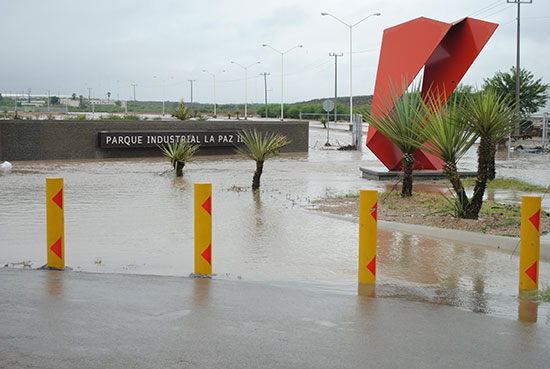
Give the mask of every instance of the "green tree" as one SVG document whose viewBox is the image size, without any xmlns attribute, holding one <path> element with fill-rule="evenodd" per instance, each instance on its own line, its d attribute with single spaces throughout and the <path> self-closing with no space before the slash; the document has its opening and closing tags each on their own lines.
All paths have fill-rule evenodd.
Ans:
<svg viewBox="0 0 550 369">
<path fill-rule="evenodd" d="M 550 85 L 543 83 L 542 78 L 536 79 L 532 73 L 522 68 L 520 74 L 520 114 L 523 118 L 527 117 L 531 114 L 535 113 L 541 108 L 545 106 L 546 102 L 550 97 Z M 508 101 L 509 106 L 515 105 L 516 75 L 516 68 L 512 67 L 509 72 L 504 72 L 498 71 L 492 78 L 484 79 L 483 91 L 493 90 Z"/>
<path fill-rule="evenodd" d="M 264 161 L 271 157 L 277 156 L 282 148 L 290 143 L 286 136 L 274 133 L 266 133 L 262 134 L 255 129 L 242 131 L 240 135 L 244 143 L 244 147 L 236 147 L 237 153 L 256 162 L 256 170 L 253 177 L 252 185 L 252 189 L 255 190 L 259 189 L 260 185 L 260 179 L 263 172 Z"/>
<path fill-rule="evenodd" d="M 406 197 L 412 196 L 413 182 L 413 170 L 415 162 L 414 153 L 422 144 L 422 137 L 418 121 L 420 119 L 418 113 L 421 107 L 422 101 L 421 92 L 419 86 L 414 86 L 411 92 L 405 92 L 401 98 L 399 88 L 392 87 L 392 92 L 390 97 L 384 96 L 381 106 L 377 106 L 379 114 L 367 113 L 363 113 L 363 119 L 371 125 L 402 151 L 403 181 L 401 196 Z M 402 86 L 407 86 L 403 82 Z"/>
<path fill-rule="evenodd" d="M 488 172 L 489 166 L 494 157 L 496 150 L 497 139 L 504 136 L 512 129 L 516 126 L 519 118 L 516 116 L 514 104 L 509 105 L 509 101 L 503 97 L 503 95 L 496 91 L 488 88 L 487 90 L 473 95 L 469 97 L 461 110 L 465 122 L 470 130 L 480 137 L 480 143 L 478 149 L 478 160 L 477 177 L 473 195 L 467 207 L 466 218 L 471 219 L 477 219 L 481 208 L 488 178 Z"/>
</svg>

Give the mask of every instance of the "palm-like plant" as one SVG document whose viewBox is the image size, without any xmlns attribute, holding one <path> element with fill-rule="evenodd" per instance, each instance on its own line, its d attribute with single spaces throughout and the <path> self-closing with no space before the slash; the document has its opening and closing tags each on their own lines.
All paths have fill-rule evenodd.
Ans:
<svg viewBox="0 0 550 369">
<path fill-rule="evenodd" d="M 456 200 L 452 202 L 460 209 L 455 214 L 465 215 L 469 202 L 459 175 L 457 168 L 458 162 L 474 143 L 478 137 L 474 132 L 470 130 L 459 110 L 460 104 L 459 98 L 455 95 L 443 104 L 440 103 L 441 99 L 439 95 L 432 94 L 426 100 L 422 102 L 422 106 L 420 119 L 417 124 L 423 123 L 421 127 L 421 142 L 426 142 L 422 149 L 433 154 L 444 162 L 443 172 L 451 183 L 456 195 Z"/>
<path fill-rule="evenodd" d="M 418 123 L 419 117 L 418 112 L 423 101 L 419 87 L 415 86 L 411 92 L 405 93 L 401 96 L 399 89 L 392 87 L 392 92 L 390 97 L 383 96 L 382 106 L 378 106 L 377 109 L 371 109 L 371 113 L 363 113 L 363 119 L 371 125 L 400 149 L 402 153 L 403 179 L 403 185 L 401 194 L 404 198 L 412 196 L 413 180 L 413 170 L 415 162 L 414 153 L 422 144 L 422 137 L 420 126 Z M 373 114 L 372 110 L 378 110 L 379 114 Z"/>
<path fill-rule="evenodd" d="M 180 141 L 173 144 L 168 143 L 167 146 L 161 146 L 160 148 L 163 154 L 170 159 L 171 165 L 177 176 L 183 176 L 183 169 L 185 165 L 193 160 L 193 157 L 199 147 L 199 145 L 192 144 L 185 141 Z"/>
<path fill-rule="evenodd" d="M 472 199 L 470 201 L 466 214 L 466 218 L 473 219 L 477 219 L 483 202 L 483 198 L 488 178 L 488 169 L 495 152 L 496 148 L 497 139 L 507 134 L 511 129 L 517 125 L 518 121 L 514 106 L 510 106 L 508 101 L 500 94 L 491 89 L 475 94 L 467 98 L 466 103 L 462 108 L 462 114 L 469 129 L 480 137 L 480 141 L 478 149 L 478 161 L 477 178 Z"/>
<path fill-rule="evenodd" d="M 181 101 L 178 107 L 172 114 L 172 116 L 181 120 L 188 120 L 192 117 L 192 113 L 189 110 L 185 105 L 186 104 L 182 101 Z"/>
<path fill-rule="evenodd" d="M 252 189 L 255 190 L 259 189 L 260 185 L 260 178 L 262 174 L 264 162 L 269 158 L 278 155 L 281 148 L 282 148 L 290 143 L 286 136 L 274 133 L 266 133 L 262 134 L 255 129 L 253 130 L 241 131 L 240 135 L 244 144 L 244 147 L 236 147 L 236 151 L 244 157 L 254 160 L 256 163 L 256 170 L 253 177 L 252 185 Z"/>
</svg>

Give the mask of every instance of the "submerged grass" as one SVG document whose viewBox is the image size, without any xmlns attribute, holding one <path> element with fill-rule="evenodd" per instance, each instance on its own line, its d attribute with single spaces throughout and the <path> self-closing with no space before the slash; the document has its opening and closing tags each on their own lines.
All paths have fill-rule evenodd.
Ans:
<svg viewBox="0 0 550 369">
<path fill-rule="evenodd" d="M 546 285 L 537 291 L 532 291 L 529 296 L 530 299 L 536 301 L 550 302 L 550 286 Z"/>
<path fill-rule="evenodd" d="M 513 190 L 517 191 L 526 192 L 545 192 L 548 188 L 540 186 L 530 184 L 517 179 L 511 178 L 497 178 L 487 183 L 487 189 Z M 466 178 L 462 180 L 465 187 L 471 187 L 475 186 L 476 178 Z"/>
</svg>

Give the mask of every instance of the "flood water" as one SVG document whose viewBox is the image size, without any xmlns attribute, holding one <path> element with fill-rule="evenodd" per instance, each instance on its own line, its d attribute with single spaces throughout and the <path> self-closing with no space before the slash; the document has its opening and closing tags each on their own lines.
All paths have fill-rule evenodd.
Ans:
<svg viewBox="0 0 550 369">
<path fill-rule="evenodd" d="M 362 179 L 359 167 L 382 166 L 370 151 L 338 151 L 325 149 L 326 131 L 312 128 L 310 132 L 310 151 L 303 154 L 285 154 L 266 162 L 260 192 L 254 194 L 250 189 L 255 163 L 236 156 L 200 157 L 185 168 L 183 178 L 176 178 L 169 171 L 169 162 L 164 158 L 68 161 L 15 162 L 13 171 L 0 175 L 0 260 L 1 264 L 31 261 L 33 269 L 46 262 L 45 181 L 46 177 L 63 177 L 65 185 L 65 249 L 67 266 L 79 271 L 171 275 L 186 276 L 193 272 L 193 183 L 211 181 L 213 188 L 213 268 L 216 278 L 268 281 L 272 283 L 297 281 L 311 283 L 312 288 L 331 288 L 347 293 L 356 291 L 358 230 L 356 223 L 323 215 L 308 209 L 310 201 L 330 195 L 353 193 L 365 188 L 385 190 L 390 184 Z M 505 252 L 400 233 L 379 231 L 379 242 L 377 295 L 454 305 L 467 310 L 517 318 L 518 257 Z M 533 183 L 545 185 L 550 182 L 549 155 L 527 155 L 498 159 L 499 174 L 526 179 Z M 539 324 L 550 324 L 550 303 L 541 303 L 527 308 L 536 312 Z M 331 143 L 348 144 L 351 140 L 349 131 L 331 131 Z M 550 284 L 550 263 L 542 261 L 540 265 L 540 286 Z M 520 202 L 522 193 L 504 192 L 492 195 L 504 201 Z M 466 156 L 462 166 L 474 171 L 476 157 L 474 152 Z M 550 203 L 545 196 L 543 207 L 549 211 Z"/>
</svg>

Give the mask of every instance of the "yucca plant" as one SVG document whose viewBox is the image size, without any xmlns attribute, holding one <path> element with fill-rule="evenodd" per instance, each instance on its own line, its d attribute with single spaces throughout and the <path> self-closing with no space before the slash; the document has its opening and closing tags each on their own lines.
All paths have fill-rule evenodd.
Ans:
<svg viewBox="0 0 550 369">
<path fill-rule="evenodd" d="M 173 144 L 168 143 L 167 146 L 161 146 L 160 148 L 163 154 L 170 159 L 171 165 L 173 170 L 175 170 L 176 176 L 183 176 L 183 169 L 185 165 L 193 160 L 193 157 L 199 147 L 199 145 L 189 143 L 185 141 L 180 141 Z"/>
<path fill-rule="evenodd" d="M 246 130 L 241 132 L 240 135 L 244 144 L 244 147 L 236 147 L 236 151 L 244 157 L 254 160 L 256 163 L 256 169 L 253 178 L 252 185 L 252 189 L 255 190 L 259 189 L 260 185 L 260 180 L 263 170 L 264 162 L 269 158 L 278 155 L 281 148 L 282 148 L 290 143 L 286 136 L 276 133 L 262 133 L 255 130 Z"/>
<path fill-rule="evenodd" d="M 192 113 L 189 110 L 185 105 L 186 104 L 182 101 L 181 101 L 178 107 L 172 114 L 172 116 L 181 120 L 188 120 L 192 117 Z"/>
<path fill-rule="evenodd" d="M 391 96 L 383 96 L 382 105 L 377 107 L 377 109 L 371 109 L 370 113 L 363 113 L 363 119 L 371 125 L 401 150 L 402 154 L 403 178 L 402 197 L 408 197 L 412 196 L 413 182 L 413 170 L 415 162 L 414 153 L 422 144 L 421 126 L 418 122 L 420 118 L 418 112 L 421 107 L 422 101 L 421 92 L 419 86 L 414 86 L 410 92 L 405 92 L 401 98 L 401 90 L 392 86 Z M 378 110 L 379 114 L 373 114 L 373 110 Z M 407 86 L 404 82 L 402 86 Z"/>
<path fill-rule="evenodd" d="M 477 219 L 483 202 L 483 198 L 488 178 L 488 170 L 493 156 L 496 151 L 496 140 L 506 134 L 517 125 L 518 121 L 514 106 L 509 105 L 509 102 L 500 94 L 491 89 L 477 93 L 467 98 L 466 103 L 461 109 L 461 112 L 469 129 L 481 138 L 478 149 L 478 160 L 477 177 L 473 196 L 469 203 L 465 218 L 473 219 Z"/>
<path fill-rule="evenodd" d="M 443 103 L 440 102 L 446 100 L 444 95 L 434 94 L 430 94 L 425 101 L 422 101 L 422 106 L 417 123 L 421 131 L 421 140 L 418 142 L 425 142 L 422 150 L 426 151 L 436 156 L 444 162 L 443 171 L 444 175 L 449 179 L 456 194 L 456 198 L 452 201 L 453 207 L 461 207 L 460 211 L 453 212 L 460 217 L 465 216 L 467 206 L 469 201 L 458 173 L 457 166 L 458 162 L 471 147 L 478 137 L 469 127 L 466 123 L 460 110 L 461 102 L 457 95 L 452 96 L 451 99 Z"/>
</svg>

